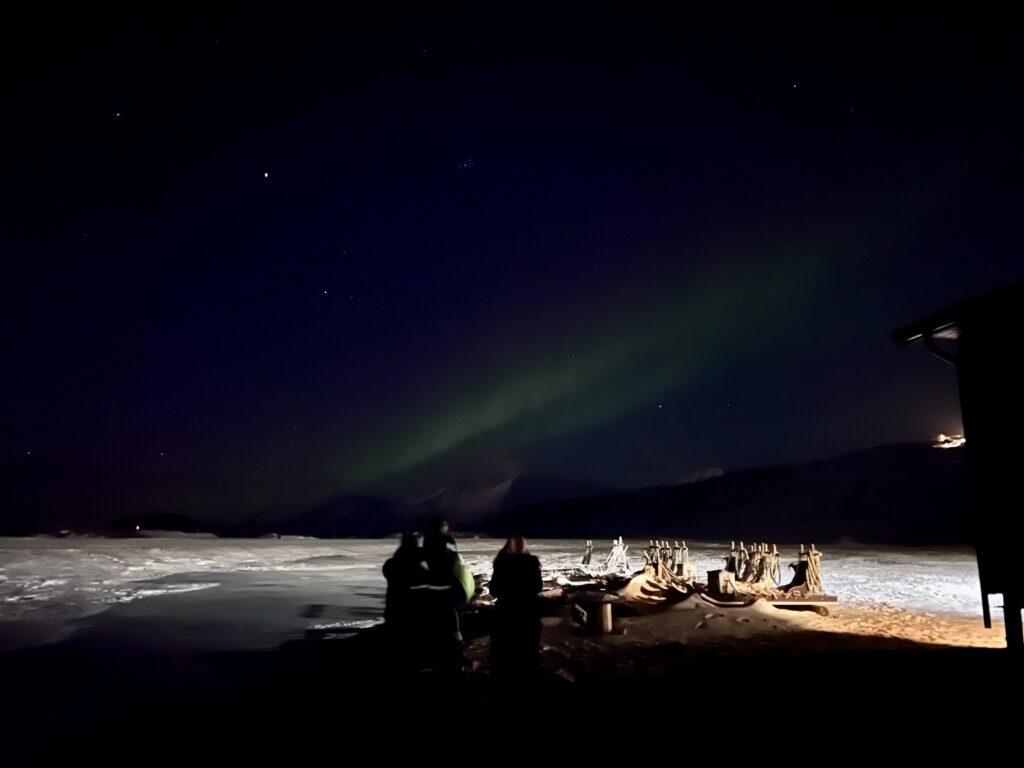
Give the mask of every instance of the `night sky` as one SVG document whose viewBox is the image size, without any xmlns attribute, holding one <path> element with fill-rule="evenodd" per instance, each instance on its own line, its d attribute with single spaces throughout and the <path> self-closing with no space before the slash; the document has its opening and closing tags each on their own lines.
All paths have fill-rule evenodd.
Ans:
<svg viewBox="0 0 1024 768">
<path fill-rule="evenodd" d="M 360 11 L 286 10 L 250 5 L 230 11 L 142 16 L 126 9 L 18 20 L 5 30 L 2 123 L 0 462 L 4 484 L 2 519 L 76 525 L 137 512 L 177 512 L 229 521 L 257 512 L 300 511 L 341 492 L 410 494 L 441 486 L 498 481 L 518 472 L 539 472 L 621 486 L 674 482 L 704 467 L 740 468 L 826 457 L 879 443 L 916 440 L 960 428 L 953 372 L 920 349 L 895 349 L 887 332 L 957 299 L 1024 277 L 1020 222 L 1024 124 L 1016 26 L 997 16 L 826 16 L 823 9 L 661 13 L 629 4 L 564 7 L 475 4 L 435 16 L 368 5 Z"/>
</svg>

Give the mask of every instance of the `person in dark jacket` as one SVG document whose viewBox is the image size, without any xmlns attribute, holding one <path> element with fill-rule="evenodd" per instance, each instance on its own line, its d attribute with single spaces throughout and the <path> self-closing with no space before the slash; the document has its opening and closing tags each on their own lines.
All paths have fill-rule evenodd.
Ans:
<svg viewBox="0 0 1024 768">
<path fill-rule="evenodd" d="M 523 537 L 515 536 L 508 539 L 494 561 L 489 590 L 496 599 L 495 617 L 492 631 L 490 656 L 492 669 L 496 675 L 507 678 L 533 674 L 537 670 L 541 627 L 537 596 L 543 588 L 539 559 L 529 553 Z"/>
<path fill-rule="evenodd" d="M 423 582 L 426 575 L 426 569 L 423 563 L 423 556 L 417 538 L 414 534 L 403 534 L 400 545 L 391 558 L 386 561 L 383 567 L 383 573 L 387 582 L 385 609 L 385 624 L 402 624 L 407 620 L 410 609 L 410 588 Z"/>
<path fill-rule="evenodd" d="M 395 661 L 401 664 L 412 662 L 419 650 L 415 641 L 419 619 L 420 608 L 416 588 L 427 580 L 427 570 L 423 562 L 423 556 L 416 534 L 403 534 L 399 548 L 383 565 L 383 573 L 387 582 L 385 602 L 385 626 L 394 651 L 398 656 Z"/>
<path fill-rule="evenodd" d="M 429 666 L 439 670 L 454 671 L 461 669 L 463 661 L 463 641 L 460 624 L 460 612 L 473 595 L 472 578 L 457 552 L 446 520 L 435 518 L 428 522 L 424 532 L 422 551 L 426 574 L 424 582 L 414 588 L 420 607 L 420 633 Z"/>
</svg>

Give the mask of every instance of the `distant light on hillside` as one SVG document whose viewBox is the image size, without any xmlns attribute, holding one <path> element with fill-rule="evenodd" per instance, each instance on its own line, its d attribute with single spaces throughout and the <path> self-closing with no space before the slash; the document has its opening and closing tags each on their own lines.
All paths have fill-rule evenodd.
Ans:
<svg viewBox="0 0 1024 768">
<path fill-rule="evenodd" d="M 939 433 L 934 439 L 933 443 L 933 447 L 943 449 L 957 448 L 963 446 L 966 441 L 965 437 L 961 434 L 947 435 L 943 433 Z"/>
</svg>

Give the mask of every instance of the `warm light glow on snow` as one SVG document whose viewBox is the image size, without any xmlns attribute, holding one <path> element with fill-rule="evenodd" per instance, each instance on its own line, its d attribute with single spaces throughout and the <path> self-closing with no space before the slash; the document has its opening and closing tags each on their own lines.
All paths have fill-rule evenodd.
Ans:
<svg viewBox="0 0 1024 768">
<path fill-rule="evenodd" d="M 934 439 L 933 443 L 933 447 L 945 449 L 961 447 L 965 444 L 966 440 L 964 436 L 960 434 L 947 435 L 943 433 L 939 433 Z"/>
</svg>

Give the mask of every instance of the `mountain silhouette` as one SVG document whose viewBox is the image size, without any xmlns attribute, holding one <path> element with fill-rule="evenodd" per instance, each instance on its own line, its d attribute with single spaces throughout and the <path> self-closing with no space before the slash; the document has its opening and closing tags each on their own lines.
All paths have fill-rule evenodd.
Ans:
<svg viewBox="0 0 1024 768">
<path fill-rule="evenodd" d="M 559 501 L 527 504 L 494 513 L 481 523 L 479 529 L 495 535 L 518 534 L 535 537 L 610 538 L 614 536 L 761 540 L 785 542 L 835 541 L 843 539 L 886 544 L 965 544 L 968 540 L 963 503 L 963 451 L 958 449 L 940 450 L 928 444 L 894 444 L 853 452 L 824 461 L 757 468 L 684 484 L 625 490 Z"/>
</svg>

